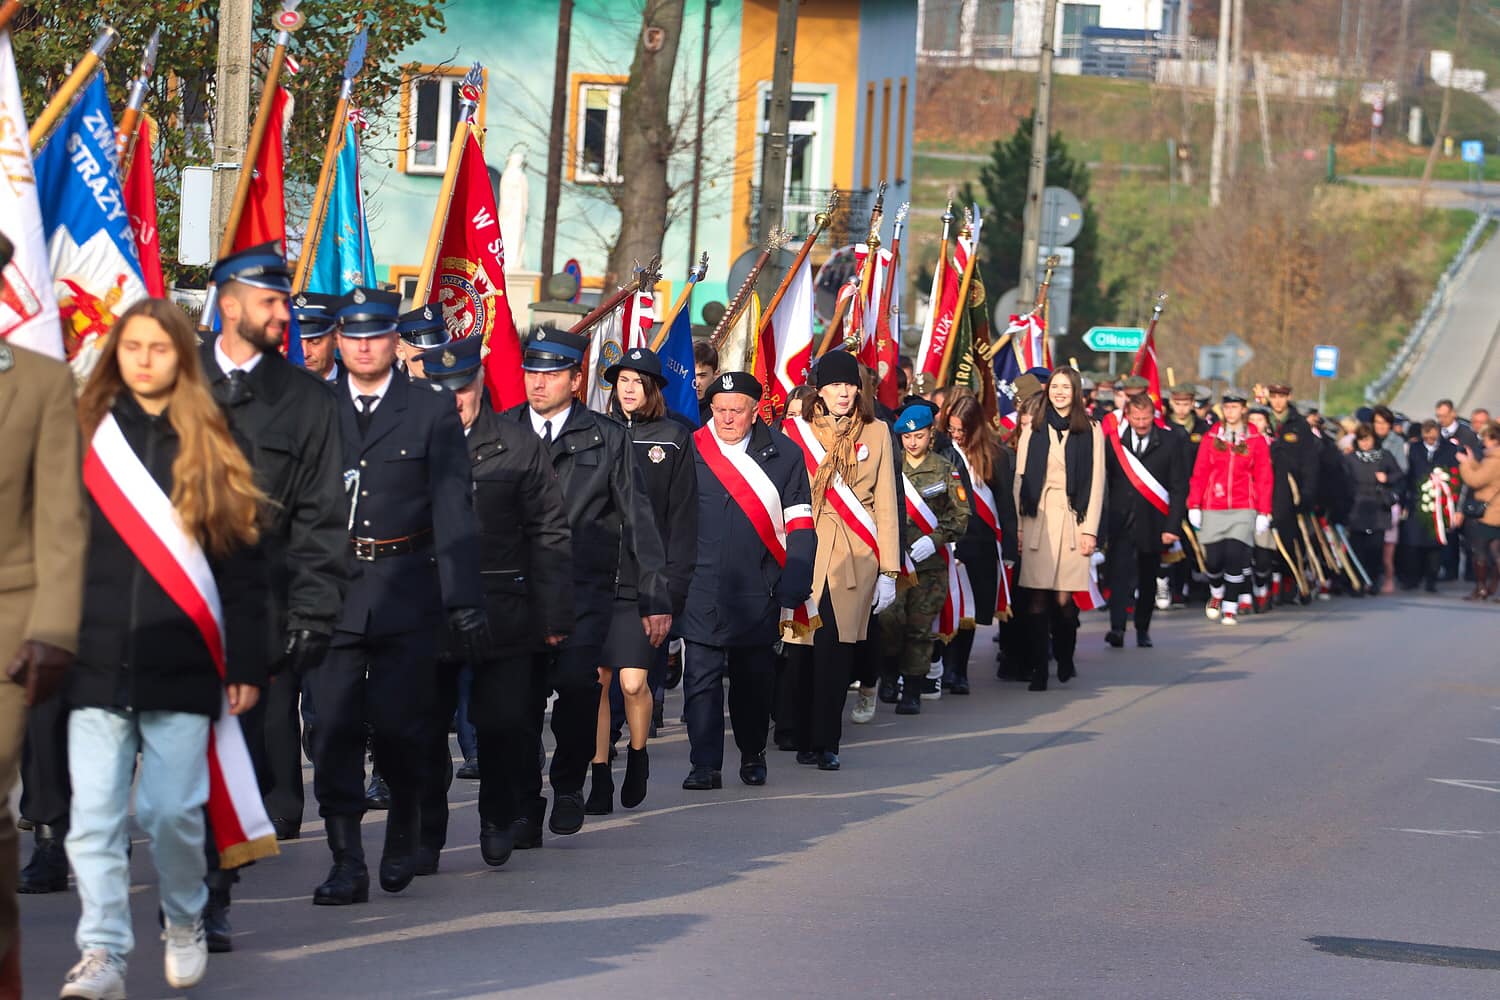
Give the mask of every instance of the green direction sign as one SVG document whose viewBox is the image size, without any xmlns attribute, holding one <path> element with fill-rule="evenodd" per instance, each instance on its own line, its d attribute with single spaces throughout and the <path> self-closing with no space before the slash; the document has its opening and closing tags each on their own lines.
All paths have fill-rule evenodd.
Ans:
<svg viewBox="0 0 1500 1000">
<path fill-rule="evenodd" d="M 1138 351 L 1145 339 L 1145 329 L 1136 327 L 1108 327 L 1096 326 L 1089 329 L 1083 337 L 1085 346 L 1094 352 L 1107 352 L 1120 353 Z"/>
</svg>

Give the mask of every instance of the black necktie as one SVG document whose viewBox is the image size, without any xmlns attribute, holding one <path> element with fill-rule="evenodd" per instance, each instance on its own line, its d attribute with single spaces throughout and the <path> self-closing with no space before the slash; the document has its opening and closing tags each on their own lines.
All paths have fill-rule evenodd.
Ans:
<svg viewBox="0 0 1500 1000">
<path fill-rule="evenodd" d="M 367 432 L 373 416 L 373 407 L 380 397 L 373 395 L 360 395 L 356 397 L 359 407 L 356 414 L 357 423 L 362 436 Z"/>
<path fill-rule="evenodd" d="M 551 420 L 544 421 L 542 439 L 543 444 L 549 447 L 552 442 L 552 433 Z"/>
<path fill-rule="evenodd" d="M 228 387 L 225 401 L 227 405 L 234 406 L 251 399 L 253 395 L 248 382 L 248 373 L 240 369 L 235 369 L 228 374 Z"/>
<path fill-rule="evenodd" d="M 1141 437 L 1137 434 L 1136 439 L 1136 447 L 1135 449 L 1137 456 L 1143 456 L 1147 439 Z"/>
</svg>

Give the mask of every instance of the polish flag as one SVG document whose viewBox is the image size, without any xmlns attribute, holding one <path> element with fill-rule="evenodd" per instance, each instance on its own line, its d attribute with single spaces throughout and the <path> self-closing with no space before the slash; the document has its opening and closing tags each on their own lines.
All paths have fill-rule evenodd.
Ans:
<svg viewBox="0 0 1500 1000">
<path fill-rule="evenodd" d="M 776 308 L 761 324 L 753 374 L 762 384 L 764 391 L 760 406 L 761 416 L 769 421 L 782 413 L 790 393 L 797 386 L 805 383 L 812 358 L 813 340 L 813 280 L 810 260 L 804 259 Z"/>
</svg>

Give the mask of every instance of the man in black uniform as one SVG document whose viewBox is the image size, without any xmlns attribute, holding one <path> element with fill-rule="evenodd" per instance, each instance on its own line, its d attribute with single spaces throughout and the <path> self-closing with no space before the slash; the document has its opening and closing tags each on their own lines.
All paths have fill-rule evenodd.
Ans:
<svg viewBox="0 0 1500 1000">
<path fill-rule="evenodd" d="M 802 452 L 786 437 L 755 418 L 763 387 L 749 373 L 732 371 L 712 380 L 704 394 L 713 420 L 694 433 L 698 490 L 697 565 L 678 632 L 684 637 L 684 708 L 690 743 L 691 772 L 682 787 L 693 791 L 720 788 L 724 748 L 724 679 L 730 679 L 729 708 L 740 758 L 740 780 L 749 785 L 764 785 L 767 775 L 765 749 L 775 685 L 775 649 L 783 608 L 800 608 L 810 597 L 817 540 L 811 515 L 811 491 Z M 774 548 L 757 529 L 756 523 L 778 526 Z M 775 510 L 764 507 L 757 484 L 777 497 Z"/>
<path fill-rule="evenodd" d="M 489 865 L 504 865 L 513 847 L 511 826 L 524 812 L 523 792 L 529 775 L 535 774 L 539 731 L 528 727 L 525 713 L 536 697 L 531 659 L 536 652 L 561 645 L 574 625 L 571 536 L 556 475 L 540 439 L 527 427 L 501 420 L 485 398 L 479 337 L 468 337 L 422 353 L 426 378 L 451 392 L 465 431 L 472 476 L 486 606 L 493 640 L 482 662 L 475 665 L 469 712 L 481 741 L 479 806 L 481 855 Z M 438 828 L 445 835 L 449 808 L 439 785 L 423 804 L 421 862 L 442 846 Z M 439 752 L 442 763 L 450 760 L 446 732 L 441 732 Z"/>
<path fill-rule="evenodd" d="M 449 340 L 449 335 L 439 307 L 428 304 L 401 315 L 398 322 L 398 333 L 397 350 L 398 364 L 411 378 L 425 378 L 421 356 L 425 350 L 444 344 Z"/>
<path fill-rule="evenodd" d="M 344 905 L 369 898 L 359 823 L 365 810 L 363 759 L 368 723 L 376 759 L 392 793 L 378 881 L 387 892 L 401 892 L 413 879 L 421 794 L 432 775 L 431 727 L 447 724 L 436 717 L 436 684 L 433 672 L 439 635 L 445 620 L 465 658 L 476 661 L 487 643 L 469 465 L 461 425 L 449 398 L 428 383 L 411 381 L 394 368 L 399 295 L 359 287 L 346 296 L 338 312 L 340 353 L 346 369 L 335 389 L 343 451 L 344 483 L 350 494 L 351 581 L 328 658 L 311 676 L 318 717 L 314 738 L 314 785 L 334 862 L 328 877 L 314 892 L 315 904 Z"/>
<path fill-rule="evenodd" d="M 1182 431 L 1155 425 L 1155 406 L 1146 392 L 1128 396 L 1119 428 L 1106 443 L 1106 470 L 1109 501 L 1106 535 L 1106 577 L 1112 590 L 1109 600 L 1110 628 L 1105 637 L 1108 645 L 1123 647 L 1128 605 L 1133 604 L 1137 646 L 1151 648 L 1150 625 L 1162 553 L 1180 539 L 1186 507 L 1190 471 L 1184 460 L 1186 450 L 1178 438 Z"/>
<path fill-rule="evenodd" d="M 1202 438 L 1211 428 L 1209 422 L 1200 415 L 1196 406 L 1197 387 L 1190 384 L 1172 386 L 1169 391 L 1167 418 L 1168 424 L 1183 433 L 1173 436 L 1183 450 L 1183 466 L 1190 479 Z M 1164 576 L 1158 577 L 1156 606 L 1158 610 L 1185 606 L 1192 575 L 1197 565 L 1190 541 L 1184 537 L 1181 546 L 1184 558 L 1163 567 Z M 1174 530 L 1183 531 L 1181 524 L 1176 524 Z"/>
<path fill-rule="evenodd" d="M 204 377 L 240 439 L 249 444 L 256 482 L 269 498 L 261 537 L 271 578 L 264 621 L 270 633 L 266 648 L 281 652 L 281 661 L 269 665 L 273 680 L 259 706 L 241 718 L 265 795 L 266 808 L 280 840 L 298 837 L 303 813 L 302 756 L 299 721 L 299 698 L 303 673 L 319 664 L 327 651 L 347 583 L 347 501 L 342 486 L 340 442 L 334 394 L 316 376 L 284 359 L 280 349 L 289 327 L 290 273 L 276 243 L 266 243 L 234 254 L 217 263 L 211 275 L 219 290 L 220 335 L 206 339 L 199 352 Z M 232 950 L 227 913 L 235 871 L 221 871 L 211 856 L 205 930 L 211 952 Z"/>
<path fill-rule="evenodd" d="M 334 330 L 338 296 L 301 292 L 292 299 L 292 312 L 298 324 L 305 369 L 327 382 L 335 382 L 341 373 L 336 358 Z"/>
<path fill-rule="evenodd" d="M 600 690 L 598 675 L 616 596 L 637 601 L 645 633 L 653 645 L 661 645 L 670 630 L 672 605 L 661 541 L 627 433 L 621 425 L 575 401 L 583 383 L 582 364 L 587 343 L 584 337 L 542 326 L 528 339 L 522 359 L 528 402 L 501 413 L 500 421 L 528 428 L 541 440 L 559 480 L 564 508 L 572 532 L 571 561 L 576 619 L 566 641 L 534 657 L 525 708 L 527 732 L 507 742 L 500 752 L 509 759 L 493 762 L 511 775 L 526 774 L 520 793 L 522 812 L 512 828 L 516 848 L 539 847 L 544 808 L 537 748 L 548 690 L 556 690 L 551 726 L 557 742 L 549 773 L 555 799 L 548 825 L 554 834 L 569 835 L 580 830 L 585 816 L 582 788 L 594 753 Z M 633 551 L 638 571 L 632 579 L 622 551 Z M 481 767 L 490 764 L 481 740 Z"/>
<path fill-rule="evenodd" d="M 1312 511 L 1318 495 L 1320 462 L 1320 443 L 1313 434 L 1305 418 L 1290 401 L 1291 387 L 1287 382 L 1269 384 L 1266 390 L 1270 411 L 1270 448 L 1273 470 L 1273 526 L 1290 554 L 1302 544 L 1297 518 L 1305 510 Z M 1296 598 L 1296 589 L 1288 584 L 1294 578 L 1291 570 L 1278 555 L 1275 561 L 1281 571 L 1281 593 L 1283 602 Z M 1273 572 L 1273 589 L 1277 579 Z"/>
</svg>

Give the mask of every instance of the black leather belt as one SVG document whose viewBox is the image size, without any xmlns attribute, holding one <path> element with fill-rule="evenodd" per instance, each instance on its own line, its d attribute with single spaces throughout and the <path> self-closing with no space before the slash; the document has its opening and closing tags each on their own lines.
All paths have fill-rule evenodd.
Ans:
<svg viewBox="0 0 1500 1000">
<path fill-rule="evenodd" d="M 427 547 L 431 542 L 431 531 L 429 529 L 407 536 L 390 539 L 372 539 L 355 537 L 350 539 L 355 559 L 362 561 L 374 561 L 381 558 L 411 553 Z"/>
</svg>

